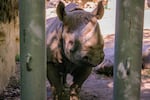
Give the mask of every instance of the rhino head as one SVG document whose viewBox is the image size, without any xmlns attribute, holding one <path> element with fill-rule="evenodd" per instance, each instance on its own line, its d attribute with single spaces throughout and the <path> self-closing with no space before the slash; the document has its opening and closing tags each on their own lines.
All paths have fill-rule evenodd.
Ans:
<svg viewBox="0 0 150 100">
<path fill-rule="evenodd" d="M 87 64 L 91 66 L 95 66 L 101 62 L 103 61 L 104 55 L 103 48 L 104 42 L 101 34 L 99 25 L 97 21 L 99 19 L 101 19 L 104 13 L 104 9 L 101 1 L 99 1 L 97 6 L 92 12 L 88 12 L 72 4 L 73 5 L 72 9 L 67 9 L 64 4 L 65 3 L 59 2 L 59 3 L 57 7 L 57 15 L 60 21 L 61 20 L 63 24 L 62 38 L 63 40 L 63 48 L 65 56 L 72 62 L 76 64 Z M 68 5 L 70 6 L 72 5 Z"/>
</svg>

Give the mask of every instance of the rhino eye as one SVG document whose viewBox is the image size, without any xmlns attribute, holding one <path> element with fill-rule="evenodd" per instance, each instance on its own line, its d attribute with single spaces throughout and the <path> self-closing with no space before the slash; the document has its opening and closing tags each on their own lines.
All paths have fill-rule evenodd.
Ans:
<svg viewBox="0 0 150 100">
<path fill-rule="evenodd" d="M 71 39 L 69 42 L 70 45 L 73 45 L 73 41 Z"/>
</svg>

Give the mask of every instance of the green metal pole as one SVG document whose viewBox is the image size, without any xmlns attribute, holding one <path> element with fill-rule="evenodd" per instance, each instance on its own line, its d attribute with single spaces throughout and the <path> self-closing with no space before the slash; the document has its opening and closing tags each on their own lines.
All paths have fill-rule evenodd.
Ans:
<svg viewBox="0 0 150 100">
<path fill-rule="evenodd" d="M 142 46 L 143 28 L 144 8 L 144 0 L 117 0 L 116 15 L 116 20 L 115 48 L 115 59 L 114 78 L 114 91 L 113 100 L 140 100 L 140 90 L 141 76 L 142 56 Z"/>
<path fill-rule="evenodd" d="M 45 52 L 46 54 L 45 43 L 45 0 L 19 0 L 19 7 L 20 27 L 20 47 L 21 67 L 21 100 L 46 100 L 46 57 Z"/>
</svg>

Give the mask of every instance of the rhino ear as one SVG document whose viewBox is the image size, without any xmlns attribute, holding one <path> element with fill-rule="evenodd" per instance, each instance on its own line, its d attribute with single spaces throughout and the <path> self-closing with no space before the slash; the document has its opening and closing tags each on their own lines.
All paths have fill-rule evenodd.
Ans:
<svg viewBox="0 0 150 100">
<path fill-rule="evenodd" d="M 66 16 L 65 8 L 65 4 L 61 1 L 60 1 L 56 9 L 56 12 L 58 17 L 62 22 L 64 19 L 65 14 Z"/>
<path fill-rule="evenodd" d="M 98 18 L 96 19 L 101 19 L 103 17 L 104 13 L 104 8 L 102 2 L 103 1 L 99 1 L 97 7 L 92 11 L 92 15 L 93 14 Z"/>
</svg>

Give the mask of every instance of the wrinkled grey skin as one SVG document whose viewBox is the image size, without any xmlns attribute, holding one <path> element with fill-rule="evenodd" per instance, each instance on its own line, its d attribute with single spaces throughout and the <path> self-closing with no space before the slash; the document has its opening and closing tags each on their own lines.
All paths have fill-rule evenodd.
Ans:
<svg viewBox="0 0 150 100">
<path fill-rule="evenodd" d="M 65 7 L 65 5 L 61 2 L 59 2 L 59 3 L 56 10 L 57 10 L 57 17 L 52 18 L 47 20 L 46 26 L 47 32 L 46 37 L 47 37 L 46 41 L 47 49 L 47 76 L 50 83 L 56 90 L 56 94 L 61 96 L 63 89 L 64 85 L 66 82 L 66 77 L 67 73 L 70 73 L 73 77 L 73 83 L 70 88 L 78 90 L 87 78 L 91 72 L 92 68 L 101 63 L 104 57 L 103 46 L 104 44 L 103 39 L 100 32 L 99 26 L 97 22 L 97 19 L 101 19 L 103 15 L 104 11 L 102 4 L 102 2 L 99 2 L 97 8 L 94 9 L 93 12 L 87 12 L 78 7 L 77 5 L 72 3 Z M 58 96 L 59 100 L 60 100 L 59 96 Z M 63 78 L 63 83 L 62 81 Z"/>
</svg>

